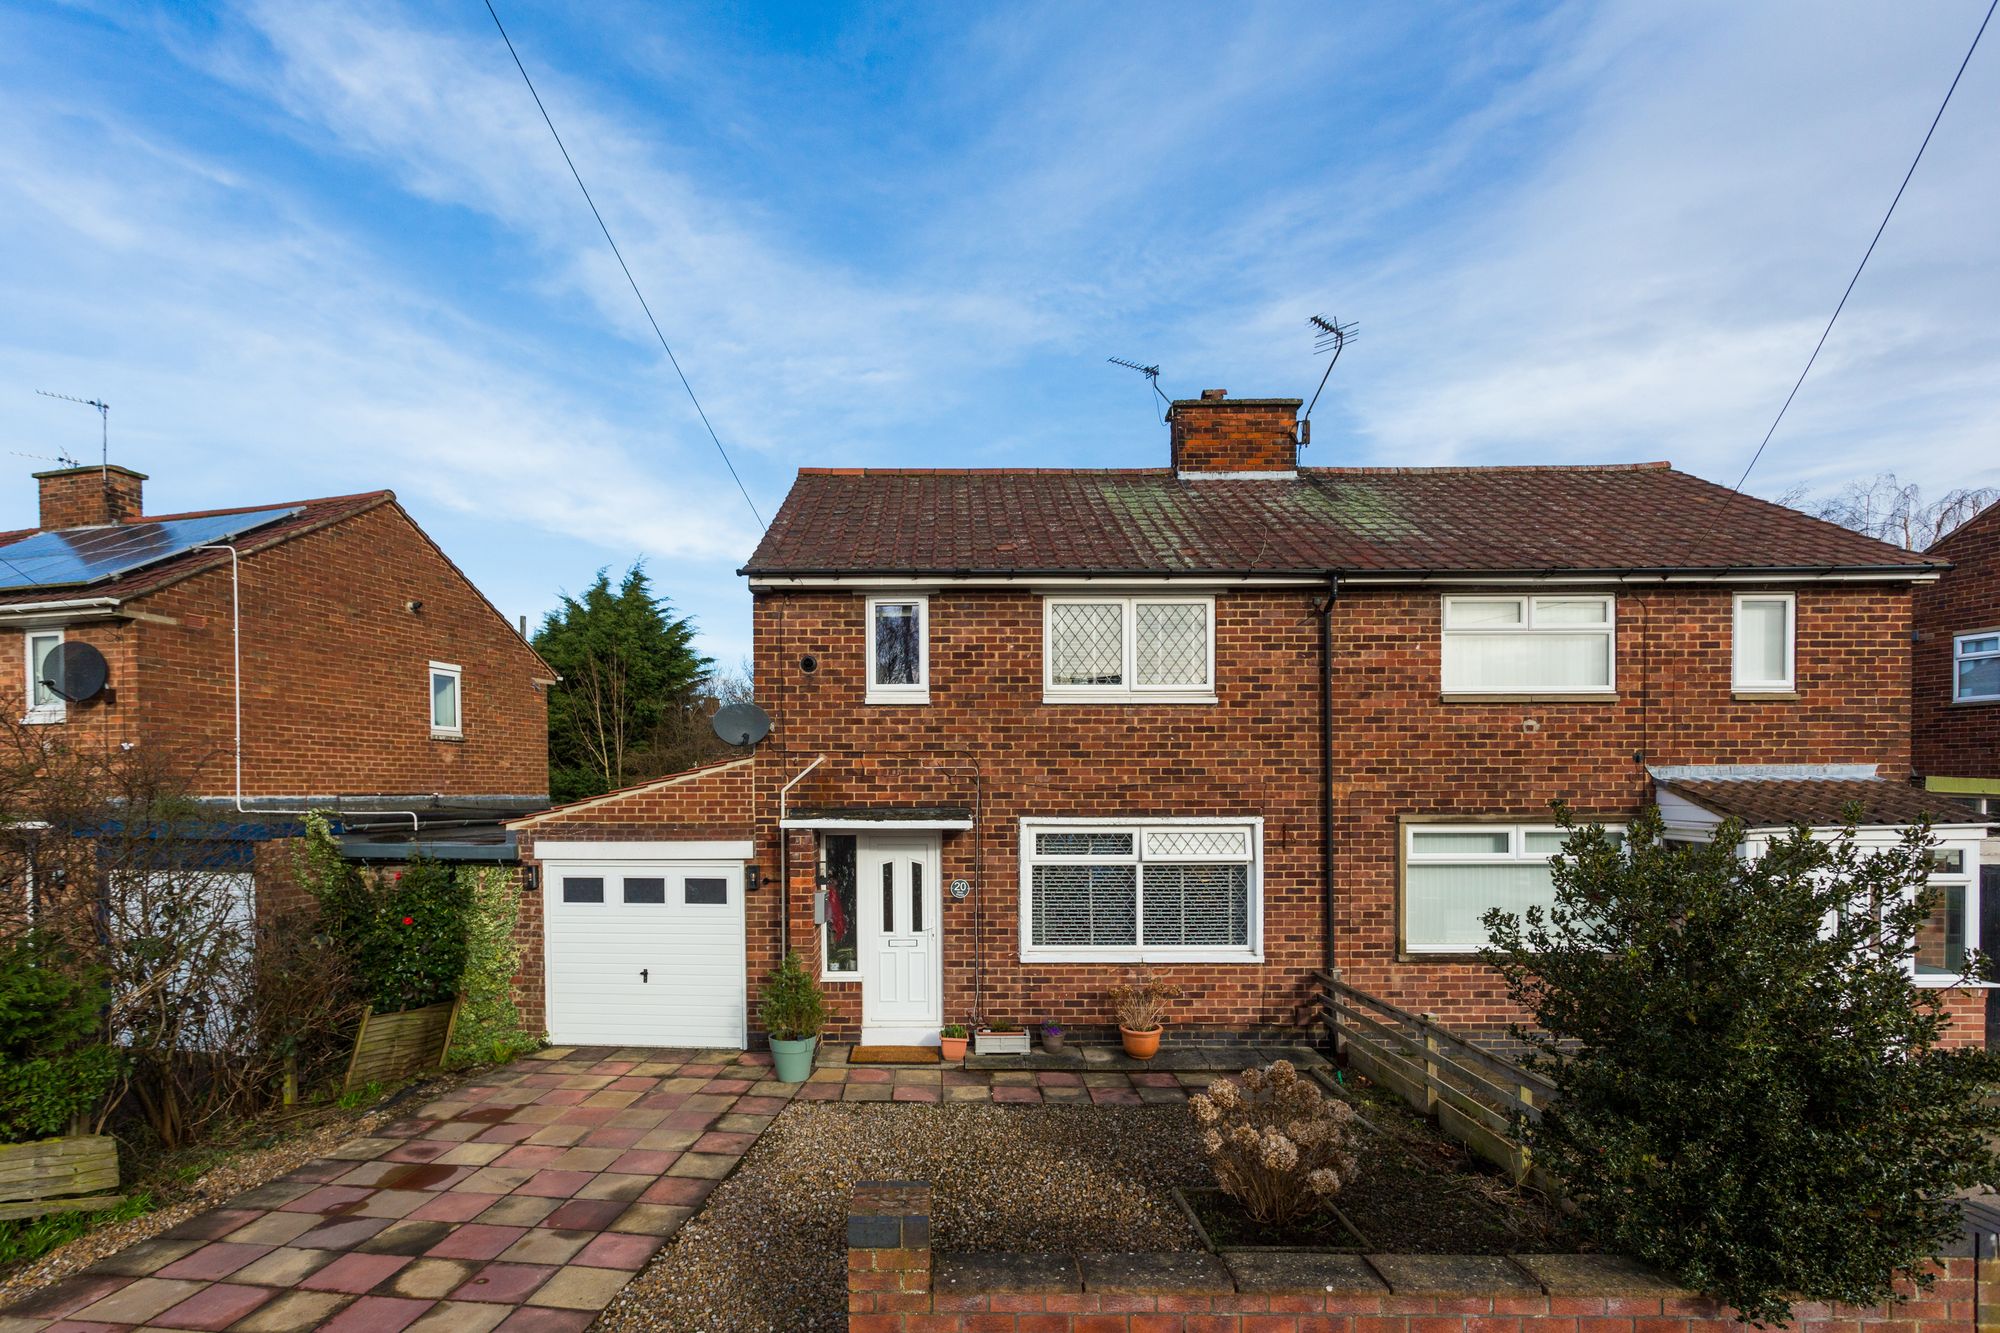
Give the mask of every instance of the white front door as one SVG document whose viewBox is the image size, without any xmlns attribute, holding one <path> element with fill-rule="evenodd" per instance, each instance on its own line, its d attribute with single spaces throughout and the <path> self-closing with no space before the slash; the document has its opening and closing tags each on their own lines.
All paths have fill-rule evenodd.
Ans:
<svg viewBox="0 0 2000 1333">
<path fill-rule="evenodd" d="M 943 901 L 938 882 L 938 844 L 933 837 L 862 836 L 857 847 L 857 944 L 863 987 L 863 1042 L 871 1044 L 936 1044 L 942 1019 L 942 999 L 939 918 Z"/>
</svg>

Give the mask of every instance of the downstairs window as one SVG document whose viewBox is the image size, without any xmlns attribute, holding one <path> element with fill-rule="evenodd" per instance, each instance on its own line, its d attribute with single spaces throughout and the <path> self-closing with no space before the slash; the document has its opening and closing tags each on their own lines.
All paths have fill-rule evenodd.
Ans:
<svg viewBox="0 0 2000 1333">
<path fill-rule="evenodd" d="M 1022 821 L 1021 948 L 1023 961 L 1261 961 L 1261 820 L 1121 821 Z"/>
</svg>

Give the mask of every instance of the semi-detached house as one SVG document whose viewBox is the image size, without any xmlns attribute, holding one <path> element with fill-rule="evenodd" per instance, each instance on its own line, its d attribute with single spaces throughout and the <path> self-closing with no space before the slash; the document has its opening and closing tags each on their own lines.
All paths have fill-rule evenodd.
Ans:
<svg viewBox="0 0 2000 1333">
<path fill-rule="evenodd" d="M 1970 809 L 1910 785 L 1911 592 L 1937 578 L 1937 563 L 1657 464 L 1591 467 L 1323 469 L 1301 466 L 1297 399 L 1232 399 L 1214 391 L 1172 405 L 1168 466 L 1135 470 L 804 470 L 744 571 L 754 594 L 754 673 L 772 733 L 747 756 L 513 822 L 524 857 L 540 867 L 547 1027 L 559 1043 L 739 1045 L 753 1034 L 755 985 L 788 948 L 805 954 L 826 984 L 840 1037 L 933 1042 L 940 1024 L 976 1018 L 1105 1030 L 1110 986 L 1140 964 L 1182 985 L 1172 1028 L 1180 1037 L 1293 1030 L 1307 1019 L 1316 973 L 1334 967 L 1350 983 L 1468 1030 L 1496 1030 L 1510 1017 L 1497 978 L 1477 961 L 1483 912 L 1547 901 L 1558 836 L 1550 802 L 1615 828 L 1658 801 L 1676 838 L 1700 839 L 1730 815 L 1763 832 L 1799 821 L 1830 828 L 1858 808 L 1865 837 L 1883 841 L 1920 816 L 1939 820 L 1941 881 L 1976 873 L 1980 827 Z M 1974 894 L 1952 894 L 1952 938 L 1978 942 Z M 1959 1039 L 1984 1030 L 1978 996 L 1954 992 Z M 1927 985 L 1950 981 L 1941 948 L 1913 962 Z"/>
</svg>

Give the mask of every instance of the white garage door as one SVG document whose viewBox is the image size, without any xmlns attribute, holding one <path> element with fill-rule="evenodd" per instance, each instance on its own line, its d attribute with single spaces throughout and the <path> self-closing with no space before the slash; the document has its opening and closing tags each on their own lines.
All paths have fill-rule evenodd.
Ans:
<svg viewBox="0 0 2000 1333">
<path fill-rule="evenodd" d="M 538 845 L 545 913 L 546 985 L 550 1039 L 557 1044 L 741 1048 L 746 1040 L 744 859 L 750 855 L 750 844 L 574 843 Z"/>
</svg>

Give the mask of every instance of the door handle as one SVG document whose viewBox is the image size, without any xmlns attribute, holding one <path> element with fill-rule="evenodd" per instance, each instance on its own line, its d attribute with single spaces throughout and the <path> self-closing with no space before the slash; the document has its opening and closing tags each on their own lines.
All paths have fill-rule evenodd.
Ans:
<svg viewBox="0 0 2000 1333">
<path fill-rule="evenodd" d="M 640 973 L 643 984 L 649 981 L 649 969 L 642 968 Z"/>
</svg>

